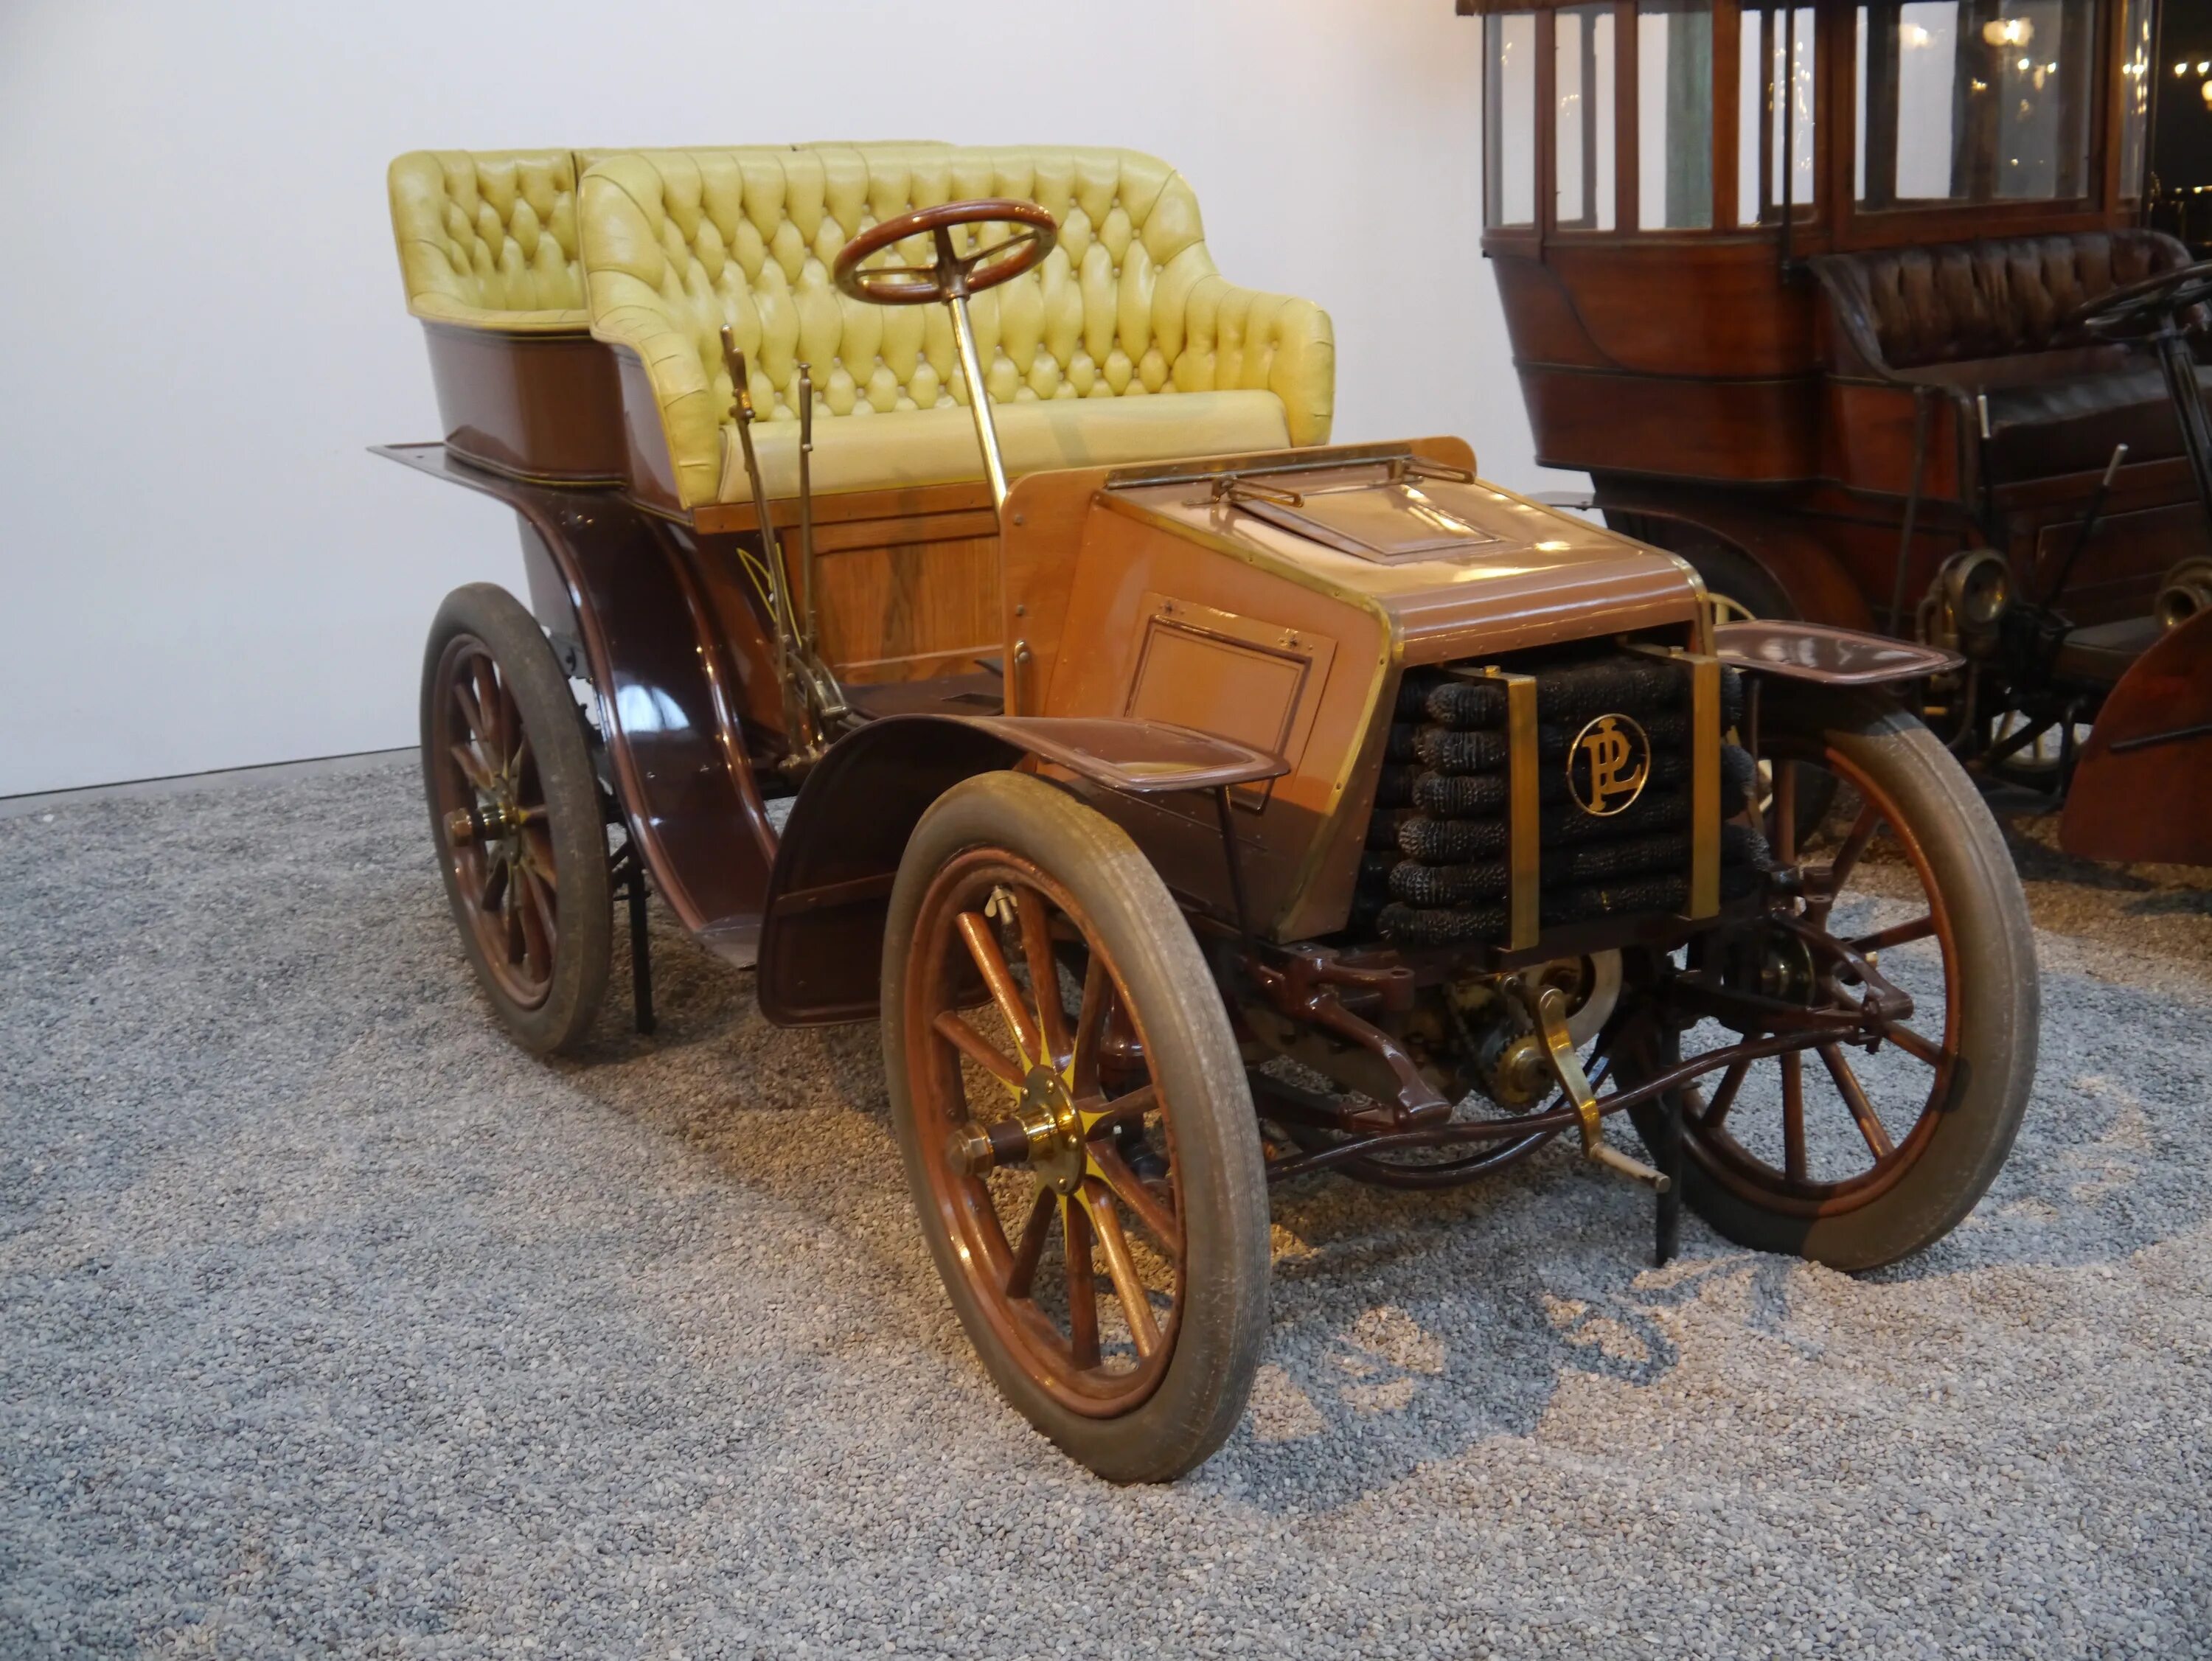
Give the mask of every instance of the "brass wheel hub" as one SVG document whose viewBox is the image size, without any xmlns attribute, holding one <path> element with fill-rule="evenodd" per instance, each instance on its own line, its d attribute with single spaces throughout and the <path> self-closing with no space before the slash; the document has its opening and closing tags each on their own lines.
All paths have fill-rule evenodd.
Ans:
<svg viewBox="0 0 2212 1661">
<path fill-rule="evenodd" d="M 1015 1113 L 1028 1141 L 1028 1162 L 1042 1181 L 1063 1196 L 1073 1196 L 1080 1189 L 1085 1172 L 1086 1157 L 1082 1125 L 1061 1076 L 1049 1065 L 1041 1064 L 1030 1070 Z"/>
<path fill-rule="evenodd" d="M 520 829 L 523 817 L 510 800 L 503 795 L 486 799 L 475 809 L 456 809 L 447 816 L 446 827 L 449 840 L 456 844 L 495 842 L 512 838 Z"/>
</svg>

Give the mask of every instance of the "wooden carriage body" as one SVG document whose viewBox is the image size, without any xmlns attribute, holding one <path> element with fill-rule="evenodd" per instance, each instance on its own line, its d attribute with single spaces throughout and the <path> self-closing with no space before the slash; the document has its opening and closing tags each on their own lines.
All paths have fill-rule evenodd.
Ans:
<svg viewBox="0 0 2212 1661">
<path fill-rule="evenodd" d="M 1756 561 L 1803 616 L 1887 626 L 1907 504 L 1918 501 L 1904 588 L 1917 603 L 1947 556 L 1979 540 L 2003 549 L 2030 590 L 2057 565 L 2117 442 L 2131 447 L 2100 530 L 2069 591 L 2077 621 L 2140 616 L 2164 570 L 2205 546 L 2204 528 L 2156 373 L 2069 327 L 2069 312 L 2113 288 L 2187 263 L 2181 244 L 2142 228 L 2157 17 L 2150 0 L 1759 4 L 1752 0 L 1637 0 L 1576 5 L 1460 0 L 1486 31 L 1486 236 L 1541 462 L 1591 474 L 1600 503 L 1643 535 L 1687 552 L 1718 541 Z"/>
</svg>

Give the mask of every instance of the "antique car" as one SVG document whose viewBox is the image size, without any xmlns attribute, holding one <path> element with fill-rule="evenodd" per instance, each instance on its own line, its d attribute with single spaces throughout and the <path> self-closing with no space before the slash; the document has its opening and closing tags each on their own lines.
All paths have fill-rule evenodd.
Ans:
<svg viewBox="0 0 2212 1661">
<path fill-rule="evenodd" d="M 1522 1160 L 1558 1137 L 1655 1202 L 1662 1261 L 1685 1199 L 1729 1239 L 1856 1270 L 1918 1250 L 1966 1216 L 2006 1157 L 2033 1074 L 2039 988 L 2021 892 L 1990 816 L 1953 756 L 1886 688 L 1956 667 L 1944 652 L 1796 621 L 1717 622 L 1685 561 L 1482 482 L 1459 439 L 1330 445 L 1331 327 L 1315 305 L 1232 287 L 1212 267 L 1188 183 L 1130 152 L 884 145 L 618 153 L 416 154 L 392 164 L 392 209 L 410 306 L 426 327 L 445 438 L 381 453 L 511 505 L 520 518 L 530 600 L 480 584 L 447 599 L 426 648 L 421 712 L 430 827 L 463 945 L 493 1010 L 533 1051 L 580 1045 L 611 982 L 614 897 L 626 900 L 636 1021 L 651 1028 L 648 886 L 707 948 L 753 973 L 765 1015 L 790 1025 L 880 1020 L 893 1130 L 925 1237 L 958 1316 L 1006 1399 L 1076 1458 L 1114 1480 L 1166 1480 L 1200 1462 L 1237 1423 L 1268 1327 L 1269 1184 L 1328 1171 L 1401 1189 L 1449 1187 Z"/>
<path fill-rule="evenodd" d="M 2068 797 L 2062 844 L 2094 858 L 2212 862 L 2212 623 L 2193 621 L 2212 598 L 2212 428 L 2203 411 L 2203 334 L 2212 275 L 2179 239 L 2143 226 L 2157 15 L 2154 0 L 1457 0 L 1484 30 L 1486 252 L 1494 272 L 1541 462 L 1588 473 L 1607 524 L 1690 559 L 1731 614 L 1808 619 L 1930 643 L 1967 659 L 1911 693 L 1917 710 L 1976 773 Z"/>
</svg>

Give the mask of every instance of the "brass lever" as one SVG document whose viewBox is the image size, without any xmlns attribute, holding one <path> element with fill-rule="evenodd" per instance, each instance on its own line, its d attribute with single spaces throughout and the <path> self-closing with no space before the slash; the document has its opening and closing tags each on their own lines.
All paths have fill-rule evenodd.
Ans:
<svg viewBox="0 0 2212 1661">
<path fill-rule="evenodd" d="M 1667 1193 L 1672 1185 L 1668 1177 L 1606 1142 L 1601 1134 L 1601 1118 L 1594 1093 L 1578 1060 L 1569 1030 L 1565 997 L 1557 986 L 1543 985 L 1533 989 L 1526 980 L 1516 982 L 1517 989 L 1538 1030 L 1555 1076 L 1576 1109 L 1580 1123 L 1583 1156 L 1627 1177 L 1650 1185 L 1657 1193 Z"/>
</svg>

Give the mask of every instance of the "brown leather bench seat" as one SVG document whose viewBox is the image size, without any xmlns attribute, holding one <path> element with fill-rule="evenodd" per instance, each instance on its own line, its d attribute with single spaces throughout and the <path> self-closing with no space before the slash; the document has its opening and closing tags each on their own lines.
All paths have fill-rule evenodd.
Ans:
<svg viewBox="0 0 2212 1661">
<path fill-rule="evenodd" d="M 2101 470 L 2118 442 L 2127 442 L 2134 462 L 2180 455 L 2180 433 L 2160 373 L 2146 355 L 2096 342 L 2068 324 L 2077 307 L 2118 288 L 2189 264 L 2186 248 L 2161 232 L 2125 230 L 2007 239 L 1821 256 L 1811 262 L 1829 304 L 1831 372 L 1838 376 L 1944 388 L 1968 405 L 1986 395 L 1991 430 L 1985 461 L 1998 482 Z M 2212 370 L 2204 370 L 2199 383 L 2212 392 Z"/>
</svg>

